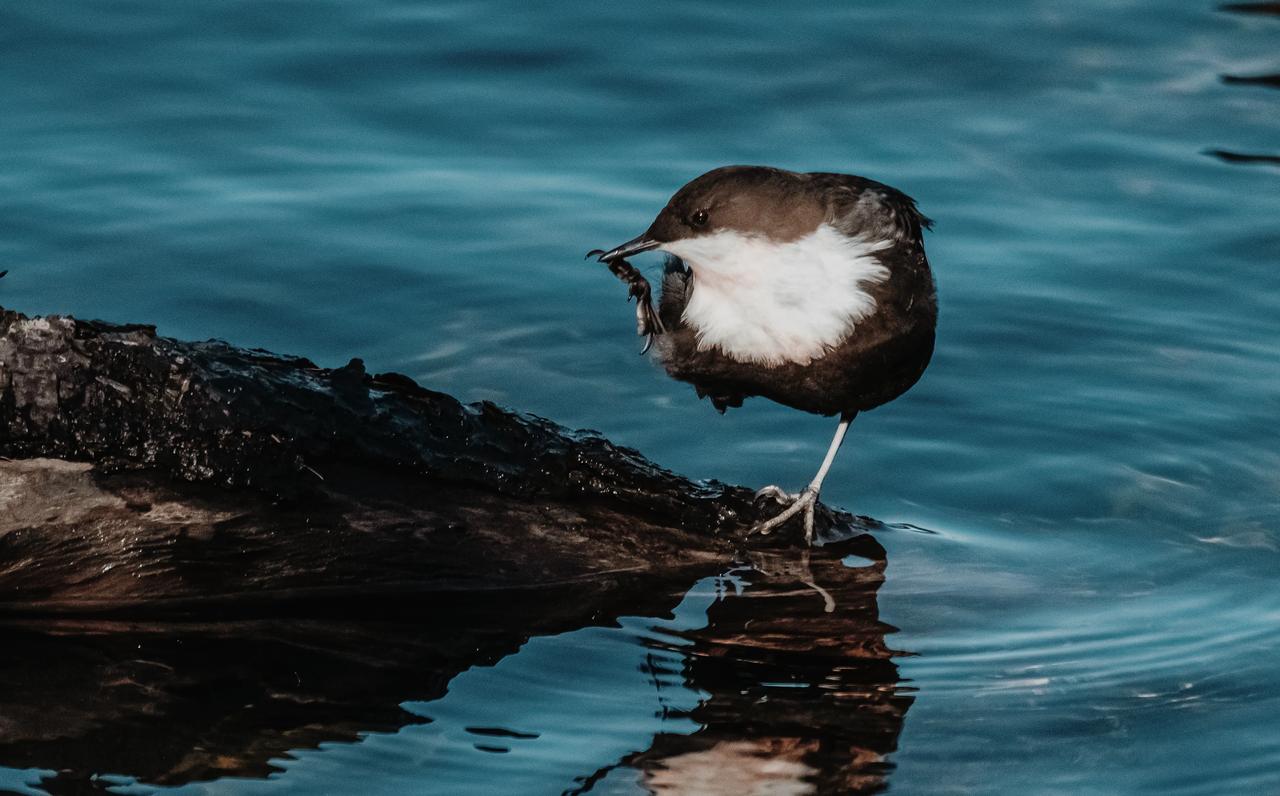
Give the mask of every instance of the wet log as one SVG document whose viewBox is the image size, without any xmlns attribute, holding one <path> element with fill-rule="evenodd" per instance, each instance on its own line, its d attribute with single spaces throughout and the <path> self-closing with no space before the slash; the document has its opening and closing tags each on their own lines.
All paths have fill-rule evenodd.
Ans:
<svg viewBox="0 0 1280 796">
<path fill-rule="evenodd" d="M 0 458 L 0 546 L 0 613 L 92 616 L 251 617 L 322 611 L 326 616 L 422 610 L 423 601 L 404 596 L 564 588 L 611 591 L 610 581 L 643 573 L 684 581 L 718 568 L 745 545 L 800 544 L 796 532 L 748 540 L 745 530 L 761 516 L 749 489 L 683 478 L 591 432 L 567 430 L 547 420 L 508 411 L 487 402 L 467 405 L 396 374 L 369 374 L 357 358 L 339 369 L 217 341 L 183 342 L 158 335 L 153 327 L 54 317 L 31 318 L 0 308 Z M 822 511 L 818 519 L 829 539 L 862 529 L 850 516 Z"/>
</svg>

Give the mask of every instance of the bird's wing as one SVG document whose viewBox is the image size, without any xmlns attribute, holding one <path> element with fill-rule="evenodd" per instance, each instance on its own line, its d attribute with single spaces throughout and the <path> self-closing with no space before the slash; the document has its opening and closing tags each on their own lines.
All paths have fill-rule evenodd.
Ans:
<svg viewBox="0 0 1280 796">
<path fill-rule="evenodd" d="M 829 173 L 813 173 L 808 175 L 813 186 L 829 199 L 828 221 L 845 234 L 858 235 L 871 240 L 921 241 L 923 230 L 931 228 L 933 222 L 919 211 L 914 199 L 895 188 L 875 181 L 853 175 Z"/>
</svg>

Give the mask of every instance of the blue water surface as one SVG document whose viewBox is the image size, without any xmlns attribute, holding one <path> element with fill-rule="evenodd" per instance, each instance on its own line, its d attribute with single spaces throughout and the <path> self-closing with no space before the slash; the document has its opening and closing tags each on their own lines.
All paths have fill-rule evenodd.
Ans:
<svg viewBox="0 0 1280 796">
<path fill-rule="evenodd" d="M 1280 73 L 1280 17 L 1173 0 L 774 3 L 192 2 L 8 2 L 0 5 L 0 270 L 0 303 L 23 311 L 149 322 L 176 338 L 218 337 L 340 365 L 353 356 L 468 400 L 487 399 L 601 433 L 689 476 L 747 484 L 805 484 L 824 452 L 833 422 L 758 400 L 723 416 L 640 357 L 624 288 L 582 253 L 637 235 L 681 183 L 718 164 L 749 163 L 859 173 L 903 188 L 938 224 L 926 240 L 941 298 L 937 353 L 924 379 L 902 399 L 858 418 L 823 493 L 827 501 L 896 525 L 878 536 L 888 552 L 878 616 L 893 627 L 899 690 L 913 698 L 876 780 L 845 785 L 917 793 L 1280 793 L 1280 166 L 1218 155 L 1280 156 L 1280 91 L 1222 79 Z M 623 760 L 664 734 L 697 736 L 701 723 L 685 714 L 706 698 L 679 643 L 666 646 L 676 711 L 656 721 L 643 659 L 654 634 L 706 625 L 706 584 L 696 585 L 673 617 L 631 617 L 619 628 L 532 640 L 491 669 L 462 672 L 438 706 L 405 704 L 436 722 L 303 751 L 272 775 L 161 784 L 218 793 L 346 792 L 561 793 L 614 762 L 593 792 L 664 790 L 662 775 Z M 538 723 L 537 755 L 449 753 L 458 727 L 496 723 L 513 731 Z M 0 770 L 0 790 L 29 789 L 76 761 L 24 759 Z M 840 790 L 770 746 L 791 792 Z M 94 788 L 150 793 L 136 771 L 101 769 Z M 636 259 L 652 276 L 660 261 Z"/>
</svg>

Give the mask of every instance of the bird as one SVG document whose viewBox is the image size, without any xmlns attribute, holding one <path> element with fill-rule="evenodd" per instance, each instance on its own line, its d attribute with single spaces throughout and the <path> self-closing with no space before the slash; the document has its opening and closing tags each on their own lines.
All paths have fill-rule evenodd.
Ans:
<svg viewBox="0 0 1280 796">
<path fill-rule="evenodd" d="M 855 416 L 899 397 L 920 380 L 933 355 L 938 310 L 935 282 L 924 248 L 923 233 L 933 225 L 910 196 L 883 183 L 851 174 L 791 171 L 765 166 L 734 165 L 717 168 L 693 179 L 675 192 L 643 234 L 613 248 L 588 252 L 628 284 L 630 296 L 637 300 L 637 330 L 671 378 L 692 384 L 699 398 L 707 397 L 721 414 L 751 397 L 762 397 L 800 411 L 839 418 L 834 436 L 814 478 L 797 494 L 771 484 L 757 491 L 757 499 L 772 499 L 783 507 L 778 514 L 753 526 L 751 532 L 768 533 L 802 513 L 806 544 L 813 545 L 816 504 L 824 482 Z M 648 250 L 666 253 L 658 309 L 653 309 L 650 283 L 627 259 Z"/>
</svg>

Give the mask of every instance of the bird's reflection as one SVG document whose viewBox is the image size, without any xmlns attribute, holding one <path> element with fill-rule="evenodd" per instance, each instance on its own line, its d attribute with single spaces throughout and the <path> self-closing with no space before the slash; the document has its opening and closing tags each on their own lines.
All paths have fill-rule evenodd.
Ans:
<svg viewBox="0 0 1280 796">
<path fill-rule="evenodd" d="M 886 758 L 894 750 L 912 697 L 899 687 L 897 669 L 884 637 L 894 629 L 879 620 L 877 598 L 887 564 L 881 547 L 866 536 L 801 557 L 793 552 L 752 555 L 740 577 L 741 592 L 710 607 L 707 627 L 686 634 L 691 643 L 685 675 L 691 683 L 712 695 L 690 714 L 703 728 L 692 735 L 659 735 L 650 748 L 625 762 L 644 771 L 644 784 L 657 793 L 862 793 L 882 790 L 891 767 Z"/>
</svg>

